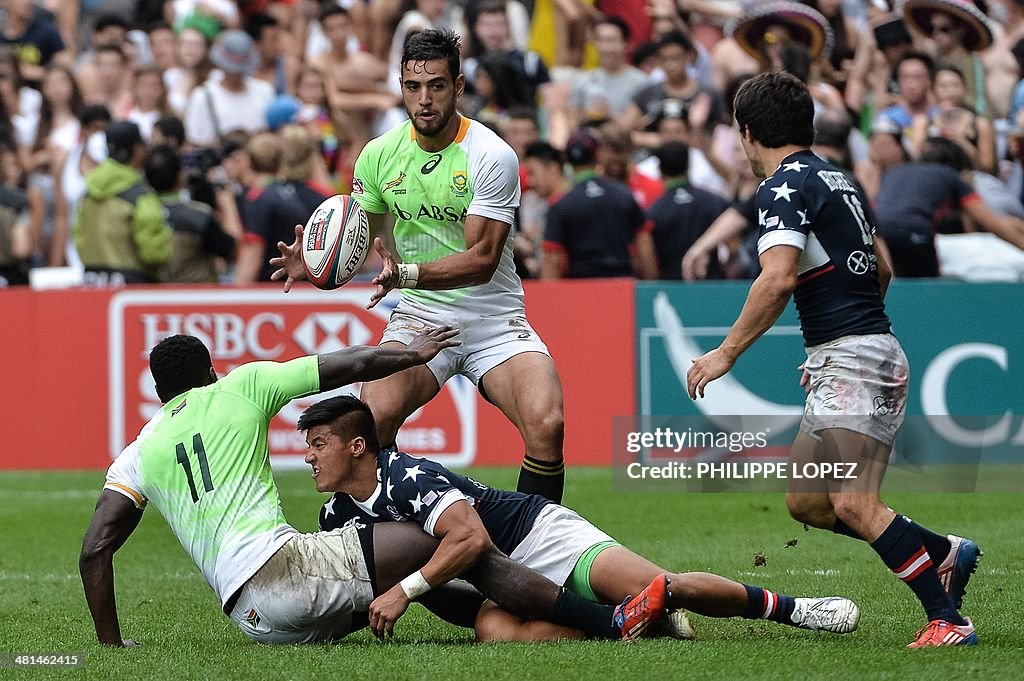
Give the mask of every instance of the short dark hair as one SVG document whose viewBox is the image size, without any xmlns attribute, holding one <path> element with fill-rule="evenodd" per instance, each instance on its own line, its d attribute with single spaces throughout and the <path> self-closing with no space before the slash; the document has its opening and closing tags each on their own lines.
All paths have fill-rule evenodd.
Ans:
<svg viewBox="0 0 1024 681">
<path fill-rule="evenodd" d="M 167 115 L 158 119 L 154 125 L 165 138 L 170 138 L 175 140 L 178 146 L 184 143 L 185 137 L 185 132 L 183 123 L 181 119 L 175 116 Z"/>
<path fill-rule="evenodd" d="M 803 44 L 793 41 L 789 41 L 782 48 L 780 55 L 782 70 L 792 75 L 802 82 L 807 83 L 810 77 L 812 63 L 812 59 L 808 48 Z"/>
<path fill-rule="evenodd" d="M 687 176 L 689 168 L 689 147 L 681 142 L 673 141 L 666 143 L 656 151 L 656 156 L 659 162 L 659 168 L 662 176 L 667 178 Z"/>
<path fill-rule="evenodd" d="M 99 104 L 92 104 L 84 107 L 79 114 L 78 119 L 81 126 L 85 127 L 97 122 L 103 121 L 109 123 L 113 120 L 110 112 L 106 106 Z"/>
<path fill-rule="evenodd" d="M 173 191 L 177 184 L 182 166 L 180 158 L 174 148 L 168 145 L 160 145 L 151 149 L 147 155 L 144 166 L 144 170 L 147 181 L 152 188 L 157 192 L 163 193 Z"/>
<path fill-rule="evenodd" d="M 825 110 L 817 118 L 815 122 L 815 143 L 821 146 L 839 149 L 847 149 L 848 141 L 852 128 L 852 120 L 846 111 Z"/>
<path fill-rule="evenodd" d="M 544 163 L 558 164 L 560 166 L 564 164 L 564 160 L 562 152 L 547 142 L 539 141 L 530 144 L 525 148 L 524 159 L 536 159 Z"/>
<path fill-rule="evenodd" d="M 595 29 L 602 25 L 612 25 L 619 29 L 624 41 L 628 42 L 631 36 L 631 30 L 628 24 L 620 17 L 611 15 L 607 15 L 596 21 L 594 24 Z"/>
<path fill-rule="evenodd" d="M 511 120 L 527 120 L 533 123 L 539 130 L 539 125 L 538 116 L 536 108 L 530 105 L 517 104 L 509 108 L 505 114 L 505 118 Z"/>
<path fill-rule="evenodd" d="M 267 13 L 261 12 L 252 15 L 245 20 L 244 27 L 245 32 L 255 41 L 259 41 L 263 34 L 264 30 L 270 27 L 280 26 L 280 22 L 273 16 Z"/>
<path fill-rule="evenodd" d="M 966 84 L 966 79 L 963 71 L 956 66 L 944 64 L 936 66 L 934 75 L 944 71 L 952 73 L 959 77 L 960 81 Z"/>
<path fill-rule="evenodd" d="M 919 158 L 920 163 L 933 163 L 950 167 L 958 172 L 962 172 L 972 167 L 970 159 L 964 149 L 954 141 L 942 137 L 934 136 L 926 140 Z"/>
<path fill-rule="evenodd" d="M 321 11 L 320 11 L 318 19 L 321 24 L 328 18 L 332 16 L 343 16 L 350 19 L 350 12 L 342 6 L 333 3 L 325 5 Z"/>
<path fill-rule="evenodd" d="M 427 29 L 419 32 L 411 36 L 405 43 L 401 60 L 402 70 L 409 61 L 427 61 L 439 59 L 446 59 L 453 82 L 461 72 L 460 43 L 460 37 L 458 33 L 448 30 Z"/>
<path fill-rule="evenodd" d="M 380 448 L 374 416 L 366 403 L 350 394 L 326 399 L 314 404 L 305 410 L 297 421 L 297 431 L 307 431 L 317 426 L 328 425 L 333 433 L 343 438 L 361 436 L 365 439 L 369 450 L 377 452 Z"/>
<path fill-rule="evenodd" d="M 907 61 L 917 61 L 923 64 L 927 68 L 929 79 L 933 79 L 935 74 L 935 62 L 929 54 L 917 51 L 912 51 L 905 54 L 898 60 L 893 69 L 893 78 L 897 80 L 900 67 Z"/>
<path fill-rule="evenodd" d="M 100 32 L 110 27 L 115 27 L 120 28 L 126 31 L 130 28 L 128 21 L 118 14 L 109 13 L 99 16 L 94 24 L 93 31 Z"/>
<path fill-rule="evenodd" d="M 767 148 L 778 148 L 788 145 L 810 147 L 814 140 L 814 104 L 806 85 L 790 74 L 781 71 L 758 74 L 743 84 L 737 93 L 734 105 L 735 116 L 741 135 L 748 131 L 756 142 Z"/>
<path fill-rule="evenodd" d="M 670 45 L 677 45 L 686 51 L 691 53 L 696 51 L 692 41 L 683 31 L 674 30 L 666 33 L 657 41 L 656 46 L 657 50 Z"/>
<path fill-rule="evenodd" d="M 148 24 L 145 29 L 145 32 L 148 34 L 158 31 L 163 30 L 173 31 L 173 28 L 166 22 L 161 20 L 157 20 Z"/>
<path fill-rule="evenodd" d="M 152 349 L 149 355 L 150 370 L 155 382 L 158 398 L 165 403 L 190 389 L 207 385 L 211 382 L 212 361 L 208 348 L 195 336 L 178 334 L 163 339 Z"/>
</svg>

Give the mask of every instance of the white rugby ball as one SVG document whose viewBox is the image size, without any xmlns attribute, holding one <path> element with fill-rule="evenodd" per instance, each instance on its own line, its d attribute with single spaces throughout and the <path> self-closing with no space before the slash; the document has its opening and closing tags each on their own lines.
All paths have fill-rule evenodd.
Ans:
<svg viewBox="0 0 1024 681">
<path fill-rule="evenodd" d="M 328 290 L 338 288 L 353 278 L 364 262 L 370 247 L 370 233 L 367 215 L 356 200 L 346 195 L 336 195 L 325 200 L 313 213 L 306 224 L 303 239 L 303 262 L 307 278 L 318 288 Z"/>
</svg>

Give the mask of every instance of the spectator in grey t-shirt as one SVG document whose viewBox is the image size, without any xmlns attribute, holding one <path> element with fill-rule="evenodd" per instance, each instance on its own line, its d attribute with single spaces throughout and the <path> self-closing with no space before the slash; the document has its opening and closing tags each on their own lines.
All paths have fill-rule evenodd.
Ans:
<svg viewBox="0 0 1024 681">
<path fill-rule="evenodd" d="M 584 122 L 610 120 L 624 113 L 634 96 L 649 83 L 645 73 L 626 62 L 627 44 L 630 33 L 627 23 L 617 17 L 607 17 L 596 23 L 593 29 L 594 41 L 599 57 L 599 67 L 583 72 L 574 82 L 570 103 L 574 125 L 577 127 Z"/>
</svg>

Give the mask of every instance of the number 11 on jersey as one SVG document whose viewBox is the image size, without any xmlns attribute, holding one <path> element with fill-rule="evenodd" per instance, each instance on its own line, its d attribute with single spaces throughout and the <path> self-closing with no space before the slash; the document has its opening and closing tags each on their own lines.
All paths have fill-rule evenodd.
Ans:
<svg viewBox="0 0 1024 681">
<path fill-rule="evenodd" d="M 195 433 L 192 439 L 192 446 L 199 463 L 204 491 L 209 492 L 214 489 L 204 445 L 200 433 Z M 176 448 L 177 462 L 183 467 L 191 493 L 193 503 L 197 503 L 199 498 L 194 479 L 190 460 L 184 443 L 177 443 Z"/>
</svg>

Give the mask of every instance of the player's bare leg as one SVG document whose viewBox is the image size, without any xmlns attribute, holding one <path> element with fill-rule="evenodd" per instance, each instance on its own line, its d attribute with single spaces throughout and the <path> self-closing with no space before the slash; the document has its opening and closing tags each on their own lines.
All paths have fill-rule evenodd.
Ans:
<svg viewBox="0 0 1024 681">
<path fill-rule="evenodd" d="M 420 365 L 402 371 L 382 379 L 363 384 L 360 396 L 370 407 L 377 425 L 379 440 L 382 446 L 387 447 L 394 445 L 399 428 L 414 411 L 427 403 L 438 394 L 440 388 L 434 375 L 426 366 Z M 395 341 L 381 343 L 381 347 L 404 347 L 402 343 Z"/>
<path fill-rule="evenodd" d="M 668 574 L 670 595 L 666 604 L 669 608 L 685 609 L 698 614 L 711 617 L 742 617 L 750 619 L 767 619 L 792 626 L 845 633 L 855 630 L 859 619 L 859 610 L 853 602 L 841 597 L 815 598 L 797 598 L 742 584 L 718 575 L 703 572 L 671 573 L 648 560 L 621 546 L 614 546 L 604 550 L 595 558 L 590 571 L 590 586 L 600 599 L 613 602 L 645 585 L 644 580 L 661 573 Z"/>
<path fill-rule="evenodd" d="M 487 372 L 480 381 L 489 400 L 497 406 L 518 429 L 523 439 L 526 450 L 517 488 L 521 492 L 541 495 L 560 504 L 562 498 L 564 483 L 564 468 L 562 452 L 564 433 L 564 412 L 562 386 L 553 359 L 539 352 L 526 352 L 514 356 Z"/>
<path fill-rule="evenodd" d="M 819 529 L 834 530 L 836 526 L 836 520 L 826 480 L 818 478 L 806 478 L 798 479 L 790 478 L 786 498 L 787 509 L 794 520 Z M 801 430 L 798 434 L 791 449 L 789 462 L 803 471 L 803 464 L 820 462 L 821 458 L 821 441 Z"/>
<path fill-rule="evenodd" d="M 512 614 L 501 608 L 491 601 L 486 601 L 478 612 L 475 625 L 477 640 L 483 642 L 540 641 L 577 640 L 585 638 L 583 632 L 579 630 L 554 624 L 543 620 L 530 620 Z"/>
<path fill-rule="evenodd" d="M 888 463 L 891 447 L 864 434 L 840 428 L 821 430 L 824 457 L 828 460 L 856 463 L 856 479 L 839 481 L 830 485 L 830 497 L 837 521 L 850 530 L 851 536 L 858 536 L 867 541 L 889 569 L 915 593 L 926 613 L 928 625 L 920 631 L 912 647 L 943 645 L 972 645 L 978 642 L 973 625 L 959 613 L 952 594 L 961 593 L 966 585 L 966 576 L 961 580 L 958 591 L 943 584 L 939 576 L 936 563 L 944 560 L 951 553 L 952 541 L 934 533 L 895 512 L 880 500 L 879 491 Z"/>
<path fill-rule="evenodd" d="M 624 635 L 614 621 L 618 608 L 587 601 L 576 594 L 560 587 L 540 573 L 510 559 L 494 548 L 463 575 L 464 579 L 506 610 L 524 619 L 542 619 L 580 630 L 595 638 L 619 638 Z M 375 595 L 384 593 L 410 574 L 422 568 L 434 553 L 439 542 L 412 523 L 388 523 L 372 525 L 376 588 Z M 651 616 L 656 619 L 662 615 L 660 611 Z"/>
</svg>

